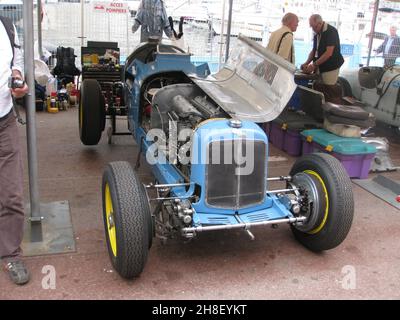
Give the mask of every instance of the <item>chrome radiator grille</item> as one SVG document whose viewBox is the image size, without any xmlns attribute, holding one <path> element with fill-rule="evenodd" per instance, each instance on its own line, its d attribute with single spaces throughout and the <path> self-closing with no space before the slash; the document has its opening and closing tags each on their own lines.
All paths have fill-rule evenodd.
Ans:
<svg viewBox="0 0 400 320">
<path fill-rule="evenodd" d="M 238 209 L 262 203 L 265 197 L 266 167 L 266 144 L 262 141 L 238 140 L 224 140 L 220 141 L 211 142 L 208 147 L 206 171 L 206 200 L 207 204 L 214 207 L 230 209 Z"/>
</svg>

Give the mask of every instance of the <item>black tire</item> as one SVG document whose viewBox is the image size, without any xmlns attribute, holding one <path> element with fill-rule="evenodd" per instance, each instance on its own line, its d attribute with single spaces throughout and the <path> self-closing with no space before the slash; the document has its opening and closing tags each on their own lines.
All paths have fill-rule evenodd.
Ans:
<svg viewBox="0 0 400 320">
<path fill-rule="evenodd" d="M 147 260 L 152 232 L 152 223 L 149 204 L 145 192 L 144 188 L 137 175 L 128 162 L 113 162 L 108 164 L 103 174 L 102 189 L 103 214 L 107 245 L 110 258 L 113 266 L 118 273 L 124 278 L 130 279 L 139 276 L 143 270 Z M 107 185 L 112 205 L 112 216 L 115 235 L 114 236 L 114 243 L 110 237 L 111 230 L 107 212 L 106 201 L 107 195 Z M 115 251 L 113 251 L 112 243 L 113 243 Z"/>
<path fill-rule="evenodd" d="M 97 145 L 100 139 L 105 126 L 105 105 L 104 98 L 101 91 L 101 88 L 97 80 L 91 79 L 85 79 L 81 85 L 81 96 L 79 106 L 79 126 L 80 138 L 83 144 L 88 145 Z"/>
<path fill-rule="evenodd" d="M 353 97 L 352 92 L 352 91 L 351 87 L 349 83 L 346 79 L 342 77 L 338 77 L 338 84 L 341 86 L 342 90 L 342 96 L 345 97 Z"/>
<path fill-rule="evenodd" d="M 314 153 L 303 156 L 296 161 L 291 170 L 290 174 L 295 181 L 296 174 L 305 174 L 314 178 L 310 181 L 318 182 L 319 187 L 317 189 L 320 197 L 326 201 L 320 201 L 319 206 L 315 212 L 319 215 L 312 220 L 310 216 L 306 222 L 312 221 L 315 225 L 309 225 L 309 231 L 303 229 L 299 226 L 292 225 L 291 227 L 294 235 L 297 240 L 306 247 L 314 252 L 318 252 L 334 248 L 344 241 L 351 227 L 354 211 L 354 202 L 351 181 L 343 166 L 337 159 L 330 155 L 321 153 Z"/>
<path fill-rule="evenodd" d="M 367 120 L 369 117 L 369 113 L 362 108 L 358 106 L 344 105 L 339 105 L 330 103 L 326 103 L 323 105 L 323 109 L 330 114 L 341 117 L 343 117 L 356 120 Z"/>
<path fill-rule="evenodd" d="M 359 120 L 342 117 L 340 117 L 330 114 L 326 114 L 326 118 L 333 124 L 337 124 L 352 125 L 357 126 L 361 128 L 368 128 L 373 127 L 376 125 L 375 121 L 375 117 L 370 117 L 365 120 Z"/>
</svg>

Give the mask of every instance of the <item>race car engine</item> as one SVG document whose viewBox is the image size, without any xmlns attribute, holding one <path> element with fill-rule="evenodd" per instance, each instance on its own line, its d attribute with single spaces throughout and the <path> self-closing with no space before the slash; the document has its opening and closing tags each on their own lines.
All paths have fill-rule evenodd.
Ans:
<svg viewBox="0 0 400 320">
<path fill-rule="evenodd" d="M 151 88 L 146 92 L 144 92 L 144 96 L 152 96 L 151 103 L 144 110 L 144 126 L 148 131 L 157 136 L 155 140 L 161 150 L 164 149 L 164 152 L 169 162 L 177 165 L 177 166 L 187 178 L 190 174 L 190 164 L 184 160 L 190 158 L 190 147 L 191 135 L 198 124 L 205 120 L 212 118 L 229 118 L 229 115 L 225 112 L 198 87 L 192 83 L 180 83 L 163 86 L 162 88 Z M 171 154 L 171 149 L 174 150 Z"/>
</svg>

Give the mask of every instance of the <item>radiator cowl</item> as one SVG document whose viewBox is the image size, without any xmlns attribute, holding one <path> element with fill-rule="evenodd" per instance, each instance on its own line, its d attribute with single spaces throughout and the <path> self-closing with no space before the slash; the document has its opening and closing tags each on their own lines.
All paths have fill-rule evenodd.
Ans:
<svg viewBox="0 0 400 320">
<path fill-rule="evenodd" d="M 246 140 L 231 140 L 213 141 L 208 144 L 207 152 L 206 177 L 206 202 L 208 206 L 219 208 L 237 210 L 252 206 L 258 205 L 264 202 L 266 189 L 266 145 L 264 141 Z"/>
</svg>

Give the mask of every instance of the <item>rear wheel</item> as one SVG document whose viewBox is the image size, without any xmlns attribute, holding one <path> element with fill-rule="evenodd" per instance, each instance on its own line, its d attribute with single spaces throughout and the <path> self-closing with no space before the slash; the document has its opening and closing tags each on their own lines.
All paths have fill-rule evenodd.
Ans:
<svg viewBox="0 0 400 320">
<path fill-rule="evenodd" d="M 103 175 L 102 191 L 103 209 L 103 215 L 106 238 L 109 255 L 113 266 L 118 273 L 123 277 L 128 279 L 139 276 L 143 270 L 147 260 L 151 236 L 152 223 L 149 205 L 143 185 L 141 184 L 137 175 L 128 162 L 115 162 L 108 164 Z"/>
<path fill-rule="evenodd" d="M 105 126 L 105 107 L 104 98 L 101 91 L 101 88 L 97 80 L 91 79 L 87 79 L 82 82 L 81 89 L 81 97 L 79 105 L 79 126 L 80 138 L 83 144 L 88 145 L 97 145 L 100 139 Z"/>
<path fill-rule="evenodd" d="M 351 181 L 342 165 L 337 159 L 330 155 L 321 153 L 315 153 L 306 155 L 297 160 L 289 174 L 293 177 L 292 184 L 298 188 L 305 199 L 300 214 L 308 218 L 302 225 L 293 225 L 292 230 L 296 239 L 306 247 L 313 251 L 317 252 L 331 249 L 339 245 L 346 237 L 350 229 L 352 223 L 354 210 L 354 204 Z"/>
</svg>

